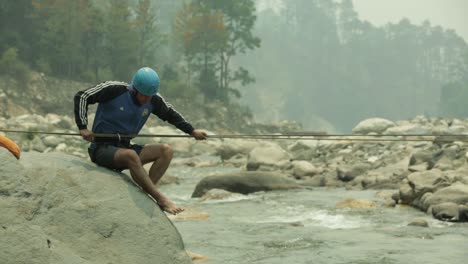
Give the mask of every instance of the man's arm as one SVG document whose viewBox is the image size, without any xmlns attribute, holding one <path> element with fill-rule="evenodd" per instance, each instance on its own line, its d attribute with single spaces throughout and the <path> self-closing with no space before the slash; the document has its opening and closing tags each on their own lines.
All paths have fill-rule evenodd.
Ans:
<svg viewBox="0 0 468 264">
<path fill-rule="evenodd" d="M 153 106 L 153 113 L 163 120 L 168 122 L 176 127 L 182 131 L 193 136 L 196 140 L 203 140 L 207 138 L 207 132 L 203 130 L 198 129 L 194 129 L 192 125 L 178 112 L 166 101 L 164 99 L 161 95 L 157 94 L 152 98 L 151 102 Z"/>
<path fill-rule="evenodd" d="M 75 120 L 80 133 L 85 140 L 92 141 L 92 133 L 87 129 L 88 121 L 88 105 L 98 103 L 109 101 L 127 91 L 128 84 L 121 82 L 109 81 L 97 85 L 88 89 L 78 92 L 74 97 L 74 108 Z"/>
<path fill-rule="evenodd" d="M 191 135 L 194 130 L 193 126 L 187 121 L 186 121 L 184 117 L 172 107 L 172 105 L 165 101 L 163 97 L 158 94 L 152 97 L 151 102 L 153 106 L 153 114 L 154 114 L 164 121 L 166 121 L 173 125 L 182 131 L 186 133 Z"/>
</svg>

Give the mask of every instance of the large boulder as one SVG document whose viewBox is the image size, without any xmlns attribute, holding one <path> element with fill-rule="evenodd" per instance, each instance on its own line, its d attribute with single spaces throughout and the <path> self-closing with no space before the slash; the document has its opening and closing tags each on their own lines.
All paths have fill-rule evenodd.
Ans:
<svg viewBox="0 0 468 264">
<path fill-rule="evenodd" d="M 449 186 L 441 189 L 435 192 L 423 200 L 423 208 L 427 208 L 431 206 L 436 205 L 441 203 L 445 203 L 449 202 L 454 203 L 461 205 L 468 205 L 468 185 L 458 182 L 457 182 Z"/>
<path fill-rule="evenodd" d="M 255 148 L 249 153 L 247 163 L 247 170 L 251 171 L 260 170 L 267 171 L 271 171 L 276 170 L 285 166 L 289 163 L 290 157 L 289 153 L 288 153 L 278 145 L 274 144 L 264 147 L 259 147 Z"/>
<path fill-rule="evenodd" d="M 82 264 L 107 263 L 121 264 L 134 263 L 191 263 L 190 258 L 185 251 L 183 242 L 177 230 L 166 216 L 147 195 L 134 186 L 127 175 L 100 168 L 82 159 L 60 153 L 24 153 L 20 162 L 4 150 L 0 149 L 0 263 L 5 264 L 22 263 L 47 264 L 78 263 Z"/>
<path fill-rule="evenodd" d="M 430 134 L 430 130 L 424 127 L 414 124 L 409 123 L 405 124 L 399 124 L 398 126 L 390 127 L 389 128 L 385 130 L 384 134 L 389 135 L 398 135 L 419 134 Z"/>
<path fill-rule="evenodd" d="M 235 173 L 232 173 L 220 175 L 210 176 L 203 179 L 198 183 L 191 197 L 202 197 L 207 192 L 212 189 L 222 189 L 230 192 L 246 194 L 260 191 L 283 190 L 299 188 L 299 185 L 294 181 L 280 174 L 271 172 L 239 172 Z"/>
<path fill-rule="evenodd" d="M 439 189 L 449 186 L 450 183 L 445 176 L 444 178 L 442 171 L 436 169 L 431 170 L 423 172 L 416 172 L 409 174 L 407 178 L 410 185 L 414 190 L 416 197 L 421 197 L 424 193 L 429 192 L 433 192 Z"/>
<path fill-rule="evenodd" d="M 442 171 L 436 169 L 432 169 L 434 170 L 419 172 L 410 173 L 400 186 L 399 191 L 401 202 L 405 204 L 410 204 L 412 203 L 418 207 L 422 207 L 419 203 L 424 194 L 433 192 L 441 188 L 448 186 L 451 183 L 448 183 L 446 178 L 443 176 Z"/>
<path fill-rule="evenodd" d="M 468 221 L 468 206 L 459 205 L 455 203 L 449 202 L 445 202 L 447 203 L 441 203 L 434 206 L 430 208 L 429 213 L 433 213 L 432 214 L 435 218 L 443 221 L 458 222 L 464 222 Z"/>
<path fill-rule="evenodd" d="M 314 165 L 307 161 L 301 161 L 303 160 L 298 161 L 292 161 L 293 171 L 294 178 L 301 179 L 305 177 L 310 176 L 310 177 L 320 173 L 322 170 L 315 167 Z"/>
<path fill-rule="evenodd" d="M 434 165 L 434 155 L 432 151 L 427 149 L 422 149 L 424 150 L 418 150 L 411 154 L 411 156 L 409 162 L 409 167 L 423 164 L 426 169 L 426 170 L 431 169 Z"/>
<path fill-rule="evenodd" d="M 367 171 L 371 169 L 371 165 L 365 163 L 361 163 L 359 164 L 353 164 L 352 166 L 346 167 L 341 167 L 337 168 L 337 178 L 343 181 L 347 182 L 352 180 L 358 176 L 361 175 L 365 174 Z"/>
<path fill-rule="evenodd" d="M 395 126 L 395 123 L 389 120 L 381 118 L 372 118 L 361 121 L 355 128 L 351 129 L 353 133 L 357 134 L 361 134 L 376 133 L 380 134 L 382 133 L 389 128 Z"/>
<path fill-rule="evenodd" d="M 268 144 L 263 141 L 250 140 L 240 139 L 225 139 L 222 144 L 219 145 L 216 150 L 216 154 L 219 155 L 222 160 L 227 160 L 239 154 L 247 156 L 254 148 L 258 147 L 267 146 Z"/>
</svg>

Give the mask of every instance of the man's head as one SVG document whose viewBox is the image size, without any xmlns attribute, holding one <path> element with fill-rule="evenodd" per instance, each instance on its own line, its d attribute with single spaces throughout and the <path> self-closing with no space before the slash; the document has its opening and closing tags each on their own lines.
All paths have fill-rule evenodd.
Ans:
<svg viewBox="0 0 468 264">
<path fill-rule="evenodd" d="M 152 96 L 156 95 L 158 91 L 160 81 L 159 77 L 156 72 L 152 69 L 148 67 L 145 67 L 138 70 L 133 77 L 131 85 L 133 86 L 136 98 L 141 105 L 148 103 L 151 100 Z"/>
<path fill-rule="evenodd" d="M 158 74 L 152 69 L 148 67 L 145 67 L 138 70 L 133 77 L 132 82 L 133 87 L 141 94 L 145 96 L 152 96 L 157 94 L 159 88 L 160 80 Z"/>
</svg>

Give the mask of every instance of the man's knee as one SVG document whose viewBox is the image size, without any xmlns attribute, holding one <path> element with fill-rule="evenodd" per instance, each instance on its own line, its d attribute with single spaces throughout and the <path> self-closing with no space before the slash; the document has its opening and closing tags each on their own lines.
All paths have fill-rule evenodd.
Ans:
<svg viewBox="0 0 468 264">
<path fill-rule="evenodd" d="M 163 144 L 162 146 L 161 144 L 161 151 L 164 157 L 169 158 L 171 159 L 173 156 L 173 150 L 171 146 L 167 144 Z"/>
<path fill-rule="evenodd" d="M 125 162 L 128 166 L 137 165 L 141 164 L 141 161 L 138 155 L 134 150 L 130 149 L 121 149 L 118 154 L 117 160 L 120 161 L 125 161 Z"/>
</svg>

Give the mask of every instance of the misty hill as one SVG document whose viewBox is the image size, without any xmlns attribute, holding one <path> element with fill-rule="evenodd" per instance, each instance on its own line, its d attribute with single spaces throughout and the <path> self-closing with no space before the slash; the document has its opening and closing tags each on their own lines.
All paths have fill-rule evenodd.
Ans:
<svg viewBox="0 0 468 264">
<path fill-rule="evenodd" d="M 268 8 L 259 13 L 255 31 L 262 41 L 262 47 L 237 60 L 251 71 L 257 80 L 252 89 L 246 90 L 244 98 L 262 119 L 281 118 L 300 121 L 307 127 L 315 127 L 315 122 L 310 121 L 310 116 L 319 116 L 330 122 L 341 131 L 349 131 L 361 119 L 377 116 L 394 120 L 407 119 L 422 114 L 433 117 L 450 115 L 467 116 L 467 112 L 456 110 L 454 104 L 459 108 L 464 106 L 456 97 L 467 98 L 468 62 L 468 47 L 465 41 L 452 30 L 432 25 L 429 20 L 420 25 L 415 25 L 405 18 L 398 23 L 378 27 L 360 19 L 351 1 L 311 0 L 288 1 L 277 11 Z M 442 87 L 455 82 L 456 88 Z"/>
<path fill-rule="evenodd" d="M 27 81 L 22 80 L 18 80 L 9 76 L 0 75 L 0 102 L 3 106 L 0 110 L 0 117 L 12 117 L 27 114 L 34 114 L 44 115 L 48 113 L 55 113 L 61 115 L 73 116 L 73 97 L 76 92 L 91 86 L 90 84 L 82 83 L 70 80 L 62 80 L 34 72 L 27 73 L 29 77 Z"/>
</svg>

